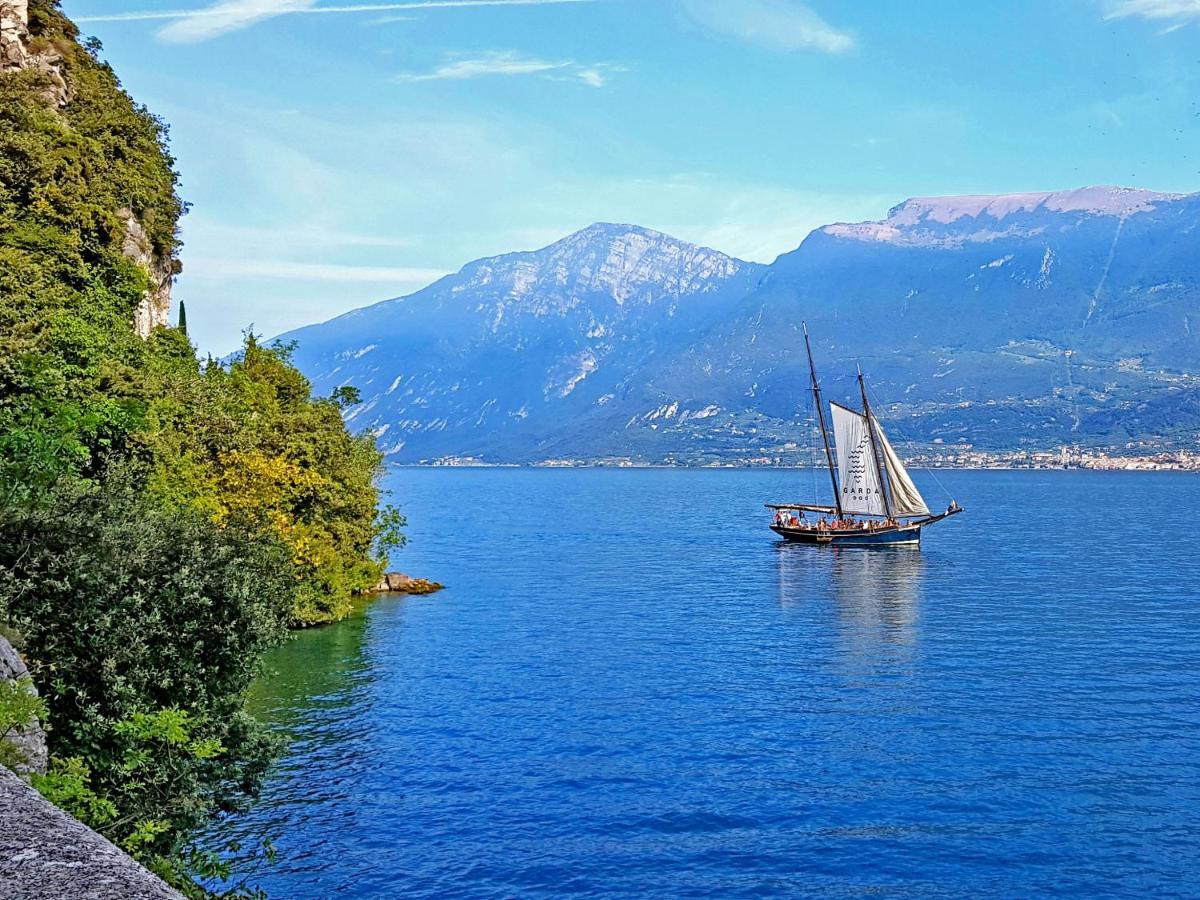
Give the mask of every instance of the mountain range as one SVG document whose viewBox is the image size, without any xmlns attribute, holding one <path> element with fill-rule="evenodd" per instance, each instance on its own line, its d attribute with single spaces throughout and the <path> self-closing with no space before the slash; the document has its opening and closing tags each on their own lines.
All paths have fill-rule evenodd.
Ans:
<svg viewBox="0 0 1200 900">
<path fill-rule="evenodd" d="M 861 364 L 880 414 L 904 440 L 922 444 L 968 444 L 985 449 L 1041 448 L 1058 445 L 1119 446 L 1132 442 L 1191 443 L 1200 422 L 1200 194 L 1166 194 L 1112 186 L 1058 192 L 912 199 L 893 208 L 885 220 L 820 227 L 770 265 L 748 262 L 638 226 L 596 224 L 541 249 L 478 260 L 419 291 L 280 336 L 296 343 L 294 361 L 323 393 L 345 384 L 358 387 L 363 402 L 346 412 L 353 425 L 373 431 L 392 460 L 414 462 L 461 456 L 499 462 L 627 457 L 648 461 L 700 462 L 763 456 L 795 461 L 810 452 L 812 411 L 800 323 L 807 321 L 827 398 L 855 400 L 854 370 Z"/>
</svg>

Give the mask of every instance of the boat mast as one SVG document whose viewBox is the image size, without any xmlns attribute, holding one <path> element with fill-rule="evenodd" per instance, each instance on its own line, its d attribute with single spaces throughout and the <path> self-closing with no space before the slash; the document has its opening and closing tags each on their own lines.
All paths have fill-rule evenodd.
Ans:
<svg viewBox="0 0 1200 900">
<path fill-rule="evenodd" d="M 880 460 L 879 447 L 875 430 L 875 424 L 865 389 L 864 377 L 860 366 L 858 366 L 858 380 L 864 412 L 867 421 L 872 450 L 874 464 L 886 514 L 889 520 L 893 518 L 887 483 L 884 479 L 883 469 Z"/>
<path fill-rule="evenodd" d="M 818 415 L 833 492 L 834 501 L 839 520 L 844 518 L 835 466 L 823 409 L 821 393 L 815 370 L 806 323 L 802 324 L 811 378 L 811 387 Z"/>
</svg>

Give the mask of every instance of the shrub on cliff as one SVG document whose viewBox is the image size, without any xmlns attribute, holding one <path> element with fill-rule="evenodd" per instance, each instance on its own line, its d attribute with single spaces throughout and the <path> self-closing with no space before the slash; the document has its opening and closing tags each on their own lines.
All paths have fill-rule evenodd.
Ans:
<svg viewBox="0 0 1200 900">
<path fill-rule="evenodd" d="M 377 514 L 378 496 L 374 481 L 381 470 L 381 457 L 370 435 L 352 436 L 346 431 L 338 404 L 332 399 L 313 399 L 308 381 L 288 363 L 289 348 L 263 347 L 249 334 L 241 355 L 227 368 L 210 364 L 200 378 L 186 365 L 155 368 L 156 397 L 148 411 L 149 439 L 157 462 L 151 490 L 166 503 L 205 512 L 218 524 L 241 519 L 282 541 L 290 550 L 294 580 L 292 613 L 297 624 L 307 625 L 341 618 L 350 611 L 351 595 L 376 583 L 383 569 L 379 549 L 400 540 L 388 516 Z"/>
<path fill-rule="evenodd" d="M 274 742 L 242 709 L 242 693 L 257 670 L 261 650 L 281 639 L 290 617 L 291 572 L 288 549 L 238 521 L 219 527 L 200 513 L 169 510 L 147 500 L 130 481 L 115 478 L 102 488 L 76 484 L 61 489 L 53 506 L 35 514 L 4 514 L 0 526 L 7 539 L 0 543 L 1 614 L 24 633 L 31 670 L 49 710 L 53 755 L 84 760 L 91 772 L 91 788 L 114 804 L 121 817 L 104 831 L 121 844 L 148 821 L 167 823 L 143 848 L 161 856 L 214 810 L 230 808 L 253 788 L 271 758 Z M 171 709 L 187 720 L 189 747 L 204 741 L 213 753 L 161 752 L 146 758 L 137 757 L 144 739 L 127 724 L 160 715 Z"/>
<path fill-rule="evenodd" d="M 149 285 L 147 273 L 124 253 L 130 214 L 140 223 L 157 253 L 176 249 L 175 224 L 184 207 L 175 192 L 176 178 L 163 124 L 125 95 L 111 70 L 75 41 L 76 31 L 51 0 L 32 0 L 30 43 L 52 47 L 70 87 L 69 101 L 60 110 L 43 96 L 48 77 L 34 69 L 0 72 L 0 504 L 36 504 L 61 477 L 103 480 L 110 469 L 134 461 L 149 464 L 148 490 L 168 505 L 205 511 L 219 524 L 236 515 L 292 548 L 294 617 L 301 625 L 333 620 L 347 613 L 352 592 L 370 587 L 382 569 L 377 549 L 397 539 L 390 518 L 376 518 L 377 493 L 374 483 L 383 462 L 371 439 L 348 435 L 336 400 L 312 398 L 309 383 L 289 364 L 286 350 L 262 348 L 249 338 L 242 359 L 228 370 L 212 365 L 202 369 L 181 330 L 161 330 L 146 342 L 134 334 L 132 319 Z"/>
</svg>

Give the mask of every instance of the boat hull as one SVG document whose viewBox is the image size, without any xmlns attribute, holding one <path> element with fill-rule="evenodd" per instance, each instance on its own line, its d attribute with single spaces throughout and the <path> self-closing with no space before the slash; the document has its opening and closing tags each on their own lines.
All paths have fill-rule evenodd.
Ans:
<svg viewBox="0 0 1200 900">
<path fill-rule="evenodd" d="M 902 526 L 897 528 L 854 531 L 823 531 L 792 528 L 781 525 L 770 525 L 773 531 L 789 542 L 819 545 L 877 547 L 919 546 L 921 537 L 921 525 Z"/>
<path fill-rule="evenodd" d="M 818 529 L 799 528 L 777 523 L 771 525 L 771 530 L 789 542 L 819 545 L 877 547 L 919 546 L 922 529 L 926 527 L 963 512 L 963 508 L 953 504 L 945 512 L 922 519 L 888 527 L 850 530 Z M 797 509 L 821 509 L 817 507 L 786 506 L 772 508 Z"/>
</svg>

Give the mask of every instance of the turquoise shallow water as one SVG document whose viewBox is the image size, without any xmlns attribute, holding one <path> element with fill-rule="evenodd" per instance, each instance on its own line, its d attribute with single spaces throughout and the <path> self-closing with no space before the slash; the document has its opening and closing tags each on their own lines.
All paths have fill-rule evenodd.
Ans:
<svg viewBox="0 0 1200 900">
<path fill-rule="evenodd" d="M 777 470 L 400 470 L 389 481 L 413 525 L 396 567 L 450 585 L 433 597 L 382 600 L 348 623 L 302 634 L 271 658 L 276 674 L 258 685 L 254 706 L 294 740 L 254 810 L 221 826 L 220 838 L 274 837 L 281 859 L 255 879 L 276 897 L 496 896 L 1027 895 L 1200 894 L 1200 562 L 1190 517 L 1200 506 L 1200 478 L 1188 475 L 1061 472 L 943 472 L 939 476 L 968 513 L 930 529 L 921 552 L 783 546 L 769 533 L 763 501 L 805 499 L 811 475 Z M 946 497 L 918 473 L 917 480 L 943 506 Z"/>
</svg>

